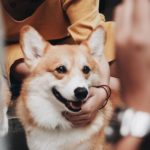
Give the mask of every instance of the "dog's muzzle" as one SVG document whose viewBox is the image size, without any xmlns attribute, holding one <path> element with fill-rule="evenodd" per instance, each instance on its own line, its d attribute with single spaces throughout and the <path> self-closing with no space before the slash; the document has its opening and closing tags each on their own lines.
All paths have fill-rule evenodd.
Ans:
<svg viewBox="0 0 150 150">
<path fill-rule="evenodd" d="M 54 87 L 53 86 L 52 91 L 53 95 L 57 98 L 56 99 L 63 103 L 70 111 L 77 112 L 81 110 L 81 108 L 82 104 L 86 101 L 81 100 L 79 101 L 74 101 L 68 100 L 62 96 L 60 92 Z"/>
</svg>

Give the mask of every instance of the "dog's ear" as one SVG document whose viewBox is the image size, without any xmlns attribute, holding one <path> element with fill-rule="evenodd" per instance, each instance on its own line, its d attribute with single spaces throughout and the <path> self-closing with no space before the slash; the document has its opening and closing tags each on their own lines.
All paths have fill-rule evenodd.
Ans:
<svg viewBox="0 0 150 150">
<path fill-rule="evenodd" d="M 98 26 L 92 33 L 89 37 L 87 41 L 86 42 L 86 43 L 90 49 L 92 54 L 95 56 L 96 56 L 100 57 L 103 53 L 104 49 L 105 37 L 105 32 L 103 27 L 102 26 Z"/>
<path fill-rule="evenodd" d="M 24 56 L 25 61 L 28 66 L 32 68 L 36 66 L 40 59 L 44 54 L 45 52 L 46 42 L 40 34 L 32 27 L 27 25 L 28 26 L 24 26 L 21 30 L 20 35 L 20 43 Z"/>
</svg>

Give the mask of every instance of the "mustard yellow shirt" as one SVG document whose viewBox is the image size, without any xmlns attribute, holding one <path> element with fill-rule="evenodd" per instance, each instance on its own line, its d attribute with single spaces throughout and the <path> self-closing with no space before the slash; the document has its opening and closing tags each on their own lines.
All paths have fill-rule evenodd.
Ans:
<svg viewBox="0 0 150 150">
<path fill-rule="evenodd" d="M 106 58 L 110 61 L 114 59 L 114 43 L 113 39 L 114 29 L 114 24 L 111 22 L 105 22 L 105 19 L 103 15 L 99 13 L 99 0 L 45 0 L 35 11 L 32 15 L 23 20 L 19 21 L 18 21 L 11 17 L 3 7 L 2 8 L 6 33 L 6 41 L 15 41 L 19 39 L 19 32 L 22 26 L 28 24 L 32 26 L 37 29 L 40 34 L 47 40 L 52 40 L 61 39 L 65 37 L 71 36 L 74 40 L 75 42 L 79 43 L 84 40 L 86 40 L 89 35 L 92 31 L 93 29 L 99 25 L 103 26 L 106 32 L 106 37 L 105 50 Z M 10 67 L 14 62 L 16 60 L 23 57 L 21 50 L 19 45 L 11 45 L 6 48 L 7 52 L 6 64 L 6 68 L 9 75 L 9 71 Z"/>
</svg>

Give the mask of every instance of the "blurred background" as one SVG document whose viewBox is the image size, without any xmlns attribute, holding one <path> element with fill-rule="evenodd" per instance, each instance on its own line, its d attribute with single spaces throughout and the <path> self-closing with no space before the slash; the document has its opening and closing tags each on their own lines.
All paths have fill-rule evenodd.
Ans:
<svg viewBox="0 0 150 150">
<path fill-rule="evenodd" d="M 114 8 L 122 1 L 120 0 L 100 0 L 99 11 L 104 14 L 107 21 L 109 21 L 113 20 L 113 16 Z"/>
</svg>

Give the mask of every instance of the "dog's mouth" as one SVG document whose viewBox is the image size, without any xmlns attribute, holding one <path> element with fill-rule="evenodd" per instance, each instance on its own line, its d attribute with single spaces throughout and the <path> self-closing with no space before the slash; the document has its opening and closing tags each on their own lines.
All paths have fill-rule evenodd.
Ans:
<svg viewBox="0 0 150 150">
<path fill-rule="evenodd" d="M 52 92 L 56 98 L 57 99 L 65 105 L 70 111 L 77 112 L 81 110 L 81 107 L 84 102 L 83 101 L 79 101 L 75 102 L 75 101 L 68 100 L 61 95 L 59 91 L 57 91 L 57 90 L 54 86 L 52 89 Z"/>
</svg>

